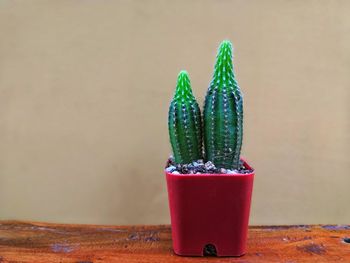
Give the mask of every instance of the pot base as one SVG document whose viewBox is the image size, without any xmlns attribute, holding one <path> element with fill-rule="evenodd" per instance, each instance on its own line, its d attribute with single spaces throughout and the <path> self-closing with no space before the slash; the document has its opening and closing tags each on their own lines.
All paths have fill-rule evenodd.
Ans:
<svg viewBox="0 0 350 263">
<path fill-rule="evenodd" d="M 216 251 L 217 256 L 241 256 L 246 253 L 246 243 L 252 190 L 253 184 L 254 172 L 247 174 L 179 174 L 166 173 L 172 228 L 173 246 L 174 252 L 179 255 L 188 256 L 203 256 L 210 246 L 212 248 L 208 251 Z M 244 161 L 246 168 L 251 169 L 251 167 Z"/>
</svg>

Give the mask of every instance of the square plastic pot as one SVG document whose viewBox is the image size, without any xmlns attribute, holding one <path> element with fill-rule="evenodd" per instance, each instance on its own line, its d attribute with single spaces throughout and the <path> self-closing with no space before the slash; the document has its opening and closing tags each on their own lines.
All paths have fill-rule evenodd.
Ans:
<svg viewBox="0 0 350 263">
<path fill-rule="evenodd" d="M 165 172 L 166 176 L 171 219 L 173 246 L 174 252 L 179 255 L 188 256 L 202 256 L 207 254 L 207 251 L 218 256 L 243 256 L 246 252 L 246 246 L 253 182 L 255 171 L 247 174 L 176 174 Z M 243 160 L 244 166 L 248 169 L 253 169 Z"/>
</svg>

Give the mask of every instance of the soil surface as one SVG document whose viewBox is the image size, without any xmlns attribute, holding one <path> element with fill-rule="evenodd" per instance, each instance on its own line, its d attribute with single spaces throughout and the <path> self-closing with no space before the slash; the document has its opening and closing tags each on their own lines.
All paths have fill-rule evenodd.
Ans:
<svg viewBox="0 0 350 263">
<path fill-rule="evenodd" d="M 233 169 L 233 170 L 222 168 L 217 168 L 211 161 L 205 162 L 201 159 L 200 159 L 188 164 L 179 164 L 175 163 L 174 158 L 170 157 L 168 162 L 168 166 L 166 167 L 166 171 L 175 174 L 238 174 L 247 174 L 253 172 L 253 170 L 249 169 L 247 169 L 242 161 L 240 161 L 240 165 L 238 169 Z"/>
</svg>

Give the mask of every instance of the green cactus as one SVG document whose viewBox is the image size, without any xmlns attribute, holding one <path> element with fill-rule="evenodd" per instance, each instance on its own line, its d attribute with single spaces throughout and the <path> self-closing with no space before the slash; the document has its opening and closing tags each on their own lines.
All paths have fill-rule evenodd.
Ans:
<svg viewBox="0 0 350 263">
<path fill-rule="evenodd" d="M 168 119 L 168 124 L 170 140 L 172 146 L 175 162 L 181 164 L 185 164 L 202 158 L 202 125 L 200 109 L 192 92 L 190 81 L 187 71 L 181 71 L 178 76 L 177 84 L 174 97 L 170 105 Z"/>
<path fill-rule="evenodd" d="M 204 143 L 206 158 L 207 161 L 211 161 L 219 168 L 234 169 L 238 169 L 240 157 L 240 153 L 242 144 L 243 128 L 243 100 L 241 92 L 236 80 L 233 72 L 232 53 L 232 46 L 231 42 L 226 40 L 221 43 L 218 52 L 212 80 L 209 86 L 205 100 L 203 121 L 204 123 Z"/>
</svg>

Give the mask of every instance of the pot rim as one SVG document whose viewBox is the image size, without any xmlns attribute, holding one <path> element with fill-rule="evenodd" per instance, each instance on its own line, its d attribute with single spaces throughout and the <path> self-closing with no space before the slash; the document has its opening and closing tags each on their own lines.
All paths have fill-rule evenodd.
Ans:
<svg viewBox="0 0 350 263">
<path fill-rule="evenodd" d="M 182 178 L 185 177 L 191 178 L 198 177 L 198 178 L 203 177 L 241 177 L 254 176 L 255 174 L 255 169 L 251 167 L 248 163 L 245 158 L 244 159 L 243 157 L 239 159 L 243 161 L 243 165 L 249 170 L 252 170 L 252 172 L 248 173 L 233 173 L 229 174 L 215 173 L 211 173 L 193 174 L 174 174 L 170 172 L 167 172 L 164 168 L 164 171 L 167 176 L 182 177 Z M 168 164 L 169 160 L 167 163 Z"/>
</svg>

